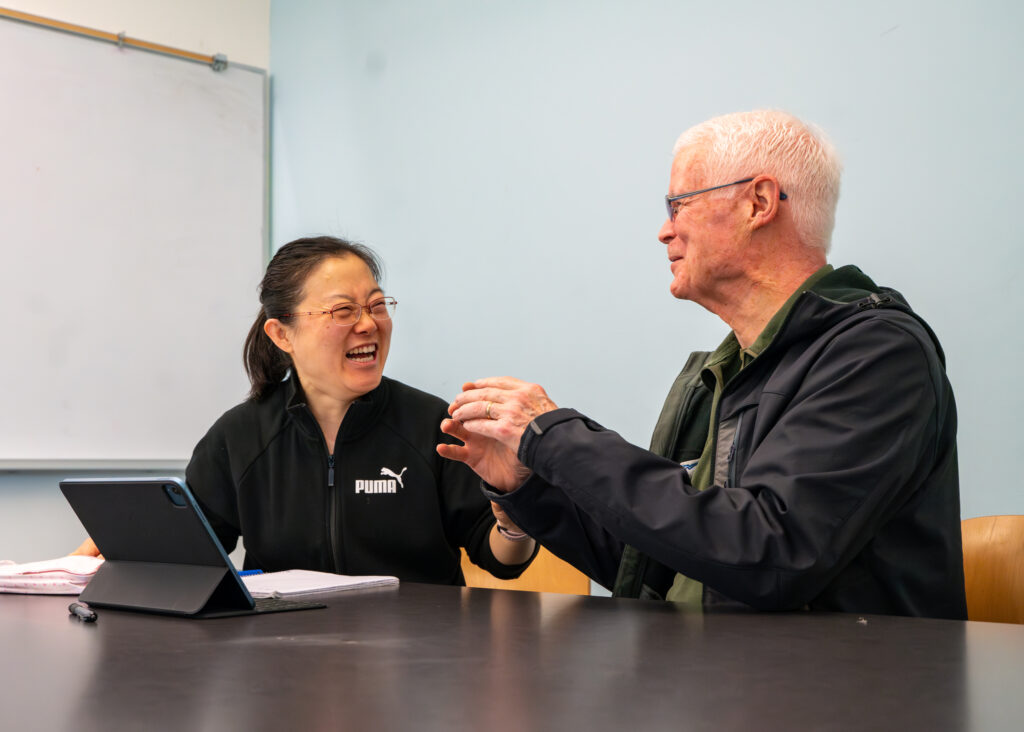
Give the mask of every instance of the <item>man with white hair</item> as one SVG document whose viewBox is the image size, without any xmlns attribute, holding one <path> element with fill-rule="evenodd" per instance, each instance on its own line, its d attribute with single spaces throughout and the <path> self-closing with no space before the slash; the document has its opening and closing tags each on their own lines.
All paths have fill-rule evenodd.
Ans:
<svg viewBox="0 0 1024 732">
<path fill-rule="evenodd" d="M 834 269 L 826 261 L 839 191 L 840 163 L 824 135 L 783 112 L 757 111 L 714 118 L 683 133 L 675 148 L 660 242 L 666 245 L 675 297 L 696 302 L 723 319 L 732 331 L 713 353 L 693 353 L 671 389 L 648 451 L 635 446 L 574 410 L 558 408 L 539 386 L 504 377 L 466 383 L 441 428 L 465 444 L 437 448 L 445 457 L 466 462 L 489 484 L 485 490 L 519 527 L 620 596 L 662 598 L 703 607 L 745 605 L 760 609 L 810 609 L 965 618 L 954 401 L 938 339 L 898 292 L 877 285 L 853 265 Z"/>
</svg>

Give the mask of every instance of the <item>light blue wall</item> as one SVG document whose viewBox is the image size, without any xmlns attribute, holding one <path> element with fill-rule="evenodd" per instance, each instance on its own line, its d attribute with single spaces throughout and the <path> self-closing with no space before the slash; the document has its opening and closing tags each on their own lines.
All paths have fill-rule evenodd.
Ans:
<svg viewBox="0 0 1024 732">
<path fill-rule="evenodd" d="M 759 107 L 784 108 L 824 127 L 843 153 L 846 169 L 831 262 L 858 264 L 879 282 L 900 289 L 933 326 L 944 344 L 959 404 L 963 515 L 1024 512 L 1015 468 L 1024 395 L 1014 364 L 1022 353 L 1016 333 L 1023 297 L 1017 283 L 1024 258 L 1018 200 L 1024 107 L 1019 76 L 1024 6 L 1014 2 L 727 2 L 550 0 L 350 1 L 290 1 L 272 3 L 274 240 L 278 245 L 298 235 L 321 231 L 360 239 L 379 249 L 388 265 L 387 289 L 400 300 L 388 374 L 448 398 L 469 378 L 507 374 L 541 382 L 558 403 L 583 410 L 637 443 L 646 444 L 666 390 L 689 350 L 716 347 L 726 327 L 699 307 L 671 299 L 664 247 L 657 242 L 673 141 L 682 130 L 714 114 Z"/>
</svg>

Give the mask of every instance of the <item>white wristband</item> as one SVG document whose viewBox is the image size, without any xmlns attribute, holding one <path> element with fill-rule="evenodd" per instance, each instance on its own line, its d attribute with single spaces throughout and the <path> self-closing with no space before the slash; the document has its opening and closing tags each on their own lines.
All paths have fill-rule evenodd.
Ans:
<svg viewBox="0 0 1024 732">
<path fill-rule="evenodd" d="M 526 533 L 521 531 L 517 532 L 510 531 L 499 524 L 496 524 L 497 531 L 502 537 L 511 542 L 516 542 L 523 541 L 530 538 Z"/>
</svg>

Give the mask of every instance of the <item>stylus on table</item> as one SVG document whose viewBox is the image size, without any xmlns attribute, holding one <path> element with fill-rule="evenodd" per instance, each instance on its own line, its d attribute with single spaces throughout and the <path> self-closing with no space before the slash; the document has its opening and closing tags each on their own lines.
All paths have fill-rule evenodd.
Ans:
<svg viewBox="0 0 1024 732">
<path fill-rule="evenodd" d="M 87 604 L 79 602 L 72 602 L 68 608 L 70 614 L 75 616 L 84 622 L 95 622 L 98 616 L 95 611 L 90 608 Z"/>
</svg>

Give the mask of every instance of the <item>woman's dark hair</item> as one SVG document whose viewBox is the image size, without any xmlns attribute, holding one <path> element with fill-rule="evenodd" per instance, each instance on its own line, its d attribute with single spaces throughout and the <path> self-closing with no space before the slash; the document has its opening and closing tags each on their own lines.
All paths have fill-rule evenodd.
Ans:
<svg viewBox="0 0 1024 732">
<path fill-rule="evenodd" d="M 264 326 L 268 319 L 292 312 L 301 300 L 306 282 L 312 271 L 326 259 L 354 255 L 364 262 L 377 282 L 381 281 L 382 267 L 375 253 L 366 246 L 327 236 L 297 239 L 282 246 L 271 259 L 259 287 L 260 311 L 247 336 L 243 349 L 243 360 L 251 386 L 249 398 L 258 400 L 270 393 L 283 379 L 292 365 L 290 356 L 278 348 L 265 333 Z"/>
</svg>

